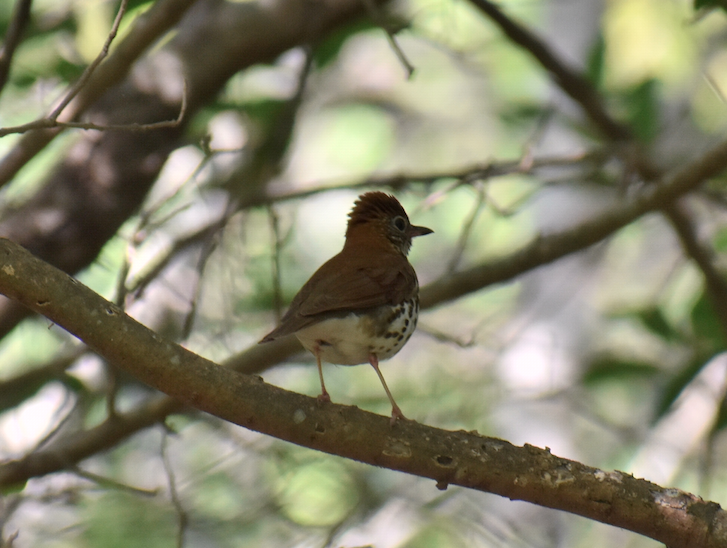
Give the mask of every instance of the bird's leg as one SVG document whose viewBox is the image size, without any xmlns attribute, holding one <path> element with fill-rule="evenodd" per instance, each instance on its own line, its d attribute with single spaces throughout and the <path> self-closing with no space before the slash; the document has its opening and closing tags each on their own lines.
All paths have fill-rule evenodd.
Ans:
<svg viewBox="0 0 727 548">
<path fill-rule="evenodd" d="M 406 420 L 406 418 L 395 401 L 390 391 L 380 370 L 377 356 L 373 352 L 369 356 L 370 363 L 376 372 L 384 388 L 392 406 L 391 426 L 393 426 L 398 419 Z"/>
<path fill-rule="evenodd" d="M 331 401 L 330 395 L 326 389 L 322 369 L 322 364 L 320 354 L 320 345 L 318 342 L 315 347 L 315 351 L 314 354 L 317 360 L 317 364 L 321 386 L 322 392 L 317 398 L 319 403 L 325 403 Z"/>
</svg>

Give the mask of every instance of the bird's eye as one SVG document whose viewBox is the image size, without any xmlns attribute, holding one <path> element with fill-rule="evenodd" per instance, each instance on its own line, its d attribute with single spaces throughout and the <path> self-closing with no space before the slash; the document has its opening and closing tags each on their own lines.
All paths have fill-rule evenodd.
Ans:
<svg viewBox="0 0 727 548">
<path fill-rule="evenodd" d="M 398 216 L 393 219 L 393 224 L 395 228 L 402 232 L 406 230 L 407 226 L 407 222 L 405 218 L 401 216 Z"/>
</svg>

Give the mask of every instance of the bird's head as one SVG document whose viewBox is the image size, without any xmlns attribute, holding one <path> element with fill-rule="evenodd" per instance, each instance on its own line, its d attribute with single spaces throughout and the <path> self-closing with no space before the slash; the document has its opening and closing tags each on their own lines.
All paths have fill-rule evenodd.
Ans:
<svg viewBox="0 0 727 548">
<path fill-rule="evenodd" d="M 383 242 L 387 242 L 404 255 L 407 255 L 412 243 L 412 238 L 432 233 L 431 229 L 420 226 L 412 225 L 404 209 L 396 198 L 382 192 L 376 191 L 363 194 L 356 201 L 350 214 L 346 234 L 346 241 L 368 242 L 372 245 L 379 245 Z"/>
</svg>

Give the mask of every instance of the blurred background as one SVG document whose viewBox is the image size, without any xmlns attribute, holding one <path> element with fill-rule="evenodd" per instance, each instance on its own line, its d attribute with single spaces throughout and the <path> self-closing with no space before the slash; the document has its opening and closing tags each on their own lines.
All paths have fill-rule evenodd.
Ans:
<svg viewBox="0 0 727 548">
<path fill-rule="evenodd" d="M 727 262 L 727 179 L 717 177 L 668 208 L 635 216 L 627 226 L 594 235 L 587 244 L 572 244 L 641 192 L 664 183 L 723 139 L 727 128 L 727 15 L 718 2 L 675 0 L 505 0 L 498 9 L 546 45 L 557 65 L 583 77 L 578 89 L 597 89 L 599 105 L 619 124 L 616 131 L 587 115 L 522 44 L 514 43 L 478 1 L 312 2 L 130 1 L 107 60 L 101 64 L 58 120 L 86 124 L 86 129 L 10 131 L 0 139 L 0 233 L 69 272 L 156 331 L 211 359 L 224 362 L 257 345 L 313 271 L 341 249 L 348 212 L 359 193 L 376 188 L 396 194 L 415 224 L 431 227 L 435 234 L 415 241 L 409 258 L 417 271 L 426 307 L 410 343 L 381 369 L 406 417 L 444 429 L 462 429 L 551 449 L 554 454 L 606 470 L 616 469 L 726 503 L 727 302 L 720 299 Z M 151 547 L 656 547 L 654 541 L 579 517 L 454 486 L 441 493 L 432 482 L 318 453 L 251 432 L 200 413 L 156 414 L 159 395 L 110 367 L 58 327 L 4 302 L 0 308 L 0 529 L 5 547 Z M 0 127 L 12 128 L 47 116 L 100 53 L 120 5 L 104 0 L 0 2 L 5 61 L 0 58 Z M 371 367 L 325 366 L 326 383 L 334 401 L 388 415 L 388 401 Z M 299 352 L 259 372 L 268 382 L 313 396 L 320 391 L 313 356 Z M 4 464 L 46 454 L 58 455 L 63 464 L 5 481 Z M 64 449 L 82 445 L 118 417 L 142 417 L 121 436 L 108 436 L 67 462 Z M 548 260 L 521 260 L 538 240 L 552 243 Z M 513 261 L 509 275 L 488 278 L 487 265 Z M 128 127 L 174 120 L 185 102 L 184 122 L 160 127 Z M 457 288 L 457 274 L 472 272 L 472 283 Z M 427 290 L 435 283 L 450 289 L 441 299 Z M 18 25 L 21 35 L 11 57 L 8 46 Z M 87 124 L 126 127 L 97 131 Z"/>
</svg>

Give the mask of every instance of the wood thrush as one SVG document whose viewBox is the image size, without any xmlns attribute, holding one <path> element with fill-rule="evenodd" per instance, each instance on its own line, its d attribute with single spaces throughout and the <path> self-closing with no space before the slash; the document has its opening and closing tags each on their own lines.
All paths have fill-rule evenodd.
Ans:
<svg viewBox="0 0 727 548">
<path fill-rule="evenodd" d="M 412 225 L 402 206 L 394 197 L 381 192 L 369 192 L 360 196 L 350 213 L 342 251 L 321 266 L 296 295 L 278 327 L 264 337 L 260 342 L 266 342 L 294 333 L 303 346 L 316 357 L 322 391 L 318 401 L 331 401 L 324 383 L 321 361 L 342 365 L 370 363 L 376 372 L 392 405 L 392 423 L 404 416 L 394 399 L 379 368 L 379 362 L 395 355 L 410 338 L 417 324 L 419 305 L 417 275 L 406 258 L 414 237 L 432 233 L 432 229 Z"/>
</svg>

